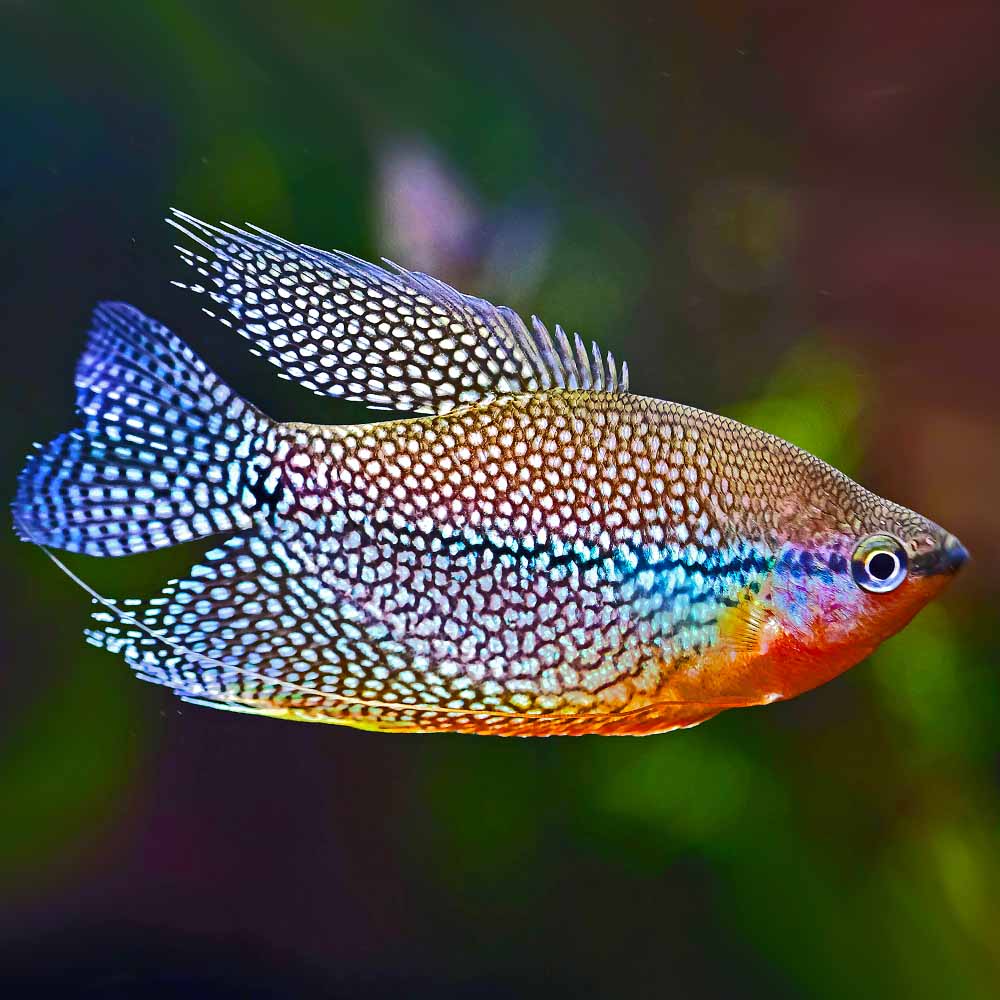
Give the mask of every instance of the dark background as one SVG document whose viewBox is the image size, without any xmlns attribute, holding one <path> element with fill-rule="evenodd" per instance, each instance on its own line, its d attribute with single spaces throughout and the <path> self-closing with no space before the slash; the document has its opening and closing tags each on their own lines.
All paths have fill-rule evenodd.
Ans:
<svg viewBox="0 0 1000 1000">
<path fill-rule="evenodd" d="M 88 600 L 36 550 L 2 536 L 4 643 L 0 698 L 0 985 L 67 996 L 560 996 L 995 997 L 1000 976 L 1000 687 L 997 668 L 1000 298 L 1000 10 L 994 4 L 853 0 L 832 4 L 532 2 L 32 3 L 0 2 L 3 419 L 0 446 L 9 491 L 29 446 L 71 426 L 71 377 L 93 303 L 125 298 L 177 330 L 234 386 L 276 416 L 337 423 L 364 413 L 283 384 L 169 280 L 184 277 L 162 217 L 170 204 L 210 219 L 249 220 L 297 241 L 390 258 L 594 337 L 631 362 L 636 390 L 719 410 L 781 434 L 957 532 L 974 559 L 951 591 L 861 667 L 792 703 L 725 715 L 694 731 L 652 738 L 531 741 L 381 735 L 257 719 L 186 706 L 82 642 Z M 196 561 L 197 547 L 129 559 L 71 562 L 102 594 L 148 595 Z"/>
</svg>

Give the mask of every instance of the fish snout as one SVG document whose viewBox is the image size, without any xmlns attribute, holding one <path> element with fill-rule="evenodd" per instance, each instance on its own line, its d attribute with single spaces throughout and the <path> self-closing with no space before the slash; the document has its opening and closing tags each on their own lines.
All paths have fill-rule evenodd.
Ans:
<svg viewBox="0 0 1000 1000">
<path fill-rule="evenodd" d="M 941 551 L 941 572 L 956 573 L 969 559 L 969 552 L 960 541 L 953 534 L 948 534 Z"/>
<path fill-rule="evenodd" d="M 945 574 L 954 575 L 968 561 L 969 555 L 968 551 L 962 543 L 953 535 L 947 532 L 940 545 L 915 560 L 913 568 L 919 572 L 930 575 Z"/>
</svg>

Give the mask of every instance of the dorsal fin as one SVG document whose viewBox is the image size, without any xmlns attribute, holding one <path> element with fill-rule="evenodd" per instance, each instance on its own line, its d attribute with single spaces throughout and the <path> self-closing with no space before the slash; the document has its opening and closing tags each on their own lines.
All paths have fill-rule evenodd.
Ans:
<svg viewBox="0 0 1000 1000">
<path fill-rule="evenodd" d="M 362 401 L 374 408 L 440 414 L 462 404 L 485 401 L 503 395 L 562 387 L 628 392 L 628 366 L 618 369 L 610 352 L 605 356 L 595 343 L 589 353 L 578 334 L 571 341 L 558 325 L 554 336 L 533 316 L 531 330 L 513 310 L 461 293 L 438 279 L 385 261 L 385 269 L 346 254 L 297 245 L 252 226 L 248 232 L 229 225 L 214 226 L 174 209 L 168 221 L 197 246 L 177 246 L 183 260 L 205 279 L 205 284 L 174 283 L 209 297 L 224 314 L 217 317 L 254 344 L 253 351 L 279 368 L 279 376 L 297 381 L 319 395 Z"/>
</svg>

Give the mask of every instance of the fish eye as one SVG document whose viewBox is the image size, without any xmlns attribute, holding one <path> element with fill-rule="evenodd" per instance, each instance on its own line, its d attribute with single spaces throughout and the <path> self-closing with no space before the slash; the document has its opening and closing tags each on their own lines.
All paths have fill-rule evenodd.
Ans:
<svg viewBox="0 0 1000 1000">
<path fill-rule="evenodd" d="M 905 549 L 901 541 L 892 535 L 878 534 L 866 537 L 857 545 L 852 556 L 852 575 L 858 586 L 870 592 L 885 593 L 896 589 L 906 577 L 908 564 Z"/>
</svg>

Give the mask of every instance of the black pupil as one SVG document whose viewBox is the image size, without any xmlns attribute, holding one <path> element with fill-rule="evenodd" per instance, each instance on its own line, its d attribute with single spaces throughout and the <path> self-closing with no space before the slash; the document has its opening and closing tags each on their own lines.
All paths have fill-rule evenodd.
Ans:
<svg viewBox="0 0 1000 1000">
<path fill-rule="evenodd" d="M 875 579 L 881 581 L 888 580 L 894 573 L 896 569 L 896 560 L 890 553 L 884 552 L 880 552 L 873 555 L 868 564 L 868 569 L 871 576 Z"/>
</svg>

